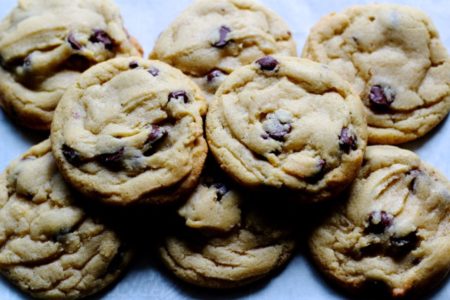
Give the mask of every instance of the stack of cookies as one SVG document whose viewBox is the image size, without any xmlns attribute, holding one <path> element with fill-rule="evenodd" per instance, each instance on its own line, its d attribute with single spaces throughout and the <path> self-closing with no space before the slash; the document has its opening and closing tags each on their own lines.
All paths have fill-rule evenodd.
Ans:
<svg viewBox="0 0 450 300">
<path fill-rule="evenodd" d="M 325 17 L 312 29 L 300 58 L 296 57 L 296 45 L 287 24 L 273 12 L 252 0 L 196 0 L 159 37 L 148 60 L 143 58 L 141 45 L 126 31 L 119 11 L 111 0 L 23 0 L 0 24 L 0 103 L 7 114 L 18 124 L 37 130 L 50 130 L 50 137 L 13 162 L 0 177 L 0 272 L 23 291 L 39 299 L 78 299 L 92 295 L 113 283 L 132 259 L 133 249 L 104 213 L 111 206 L 126 214 L 136 207 L 165 212 L 164 225 L 157 240 L 158 255 L 171 272 L 186 282 L 209 288 L 235 288 L 261 279 L 285 264 L 293 254 L 296 242 L 308 244 L 313 261 L 328 278 L 354 293 L 381 292 L 397 297 L 407 296 L 445 277 L 450 266 L 450 181 L 412 152 L 393 146 L 420 138 L 439 124 L 450 111 L 450 59 L 430 19 L 419 10 L 389 4 L 356 6 Z M 327 212 L 312 217 L 322 220 L 312 228 L 307 241 L 301 239 L 292 217 L 320 203 L 332 203 Z"/>
</svg>

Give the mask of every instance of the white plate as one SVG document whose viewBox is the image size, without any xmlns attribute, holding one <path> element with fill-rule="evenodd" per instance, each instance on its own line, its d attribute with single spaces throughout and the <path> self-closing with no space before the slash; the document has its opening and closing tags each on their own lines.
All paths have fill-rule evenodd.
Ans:
<svg viewBox="0 0 450 300">
<path fill-rule="evenodd" d="M 304 254 L 299 251 L 286 268 L 274 278 L 238 291 L 230 292 L 213 292 L 195 288 L 181 283 L 159 268 L 153 257 L 140 257 L 120 282 L 105 294 L 98 297 L 102 299 L 118 300 L 151 299 L 187 299 L 191 298 L 240 299 L 346 299 L 345 295 L 333 289 L 321 279 Z M 121 9 L 127 29 L 140 41 L 148 55 L 158 34 L 165 29 L 174 18 L 189 4 L 191 0 L 115 0 Z M 333 0 L 261 0 L 264 4 L 278 13 L 287 21 L 295 37 L 300 51 L 311 26 L 322 16 L 333 11 L 341 11 L 350 4 L 367 3 L 371 1 Z M 422 140 L 404 146 L 417 152 L 424 160 L 437 167 L 450 178 L 450 121 L 446 121 Z M 0 110 L 0 170 L 4 169 L 10 161 L 20 155 L 32 145 L 45 138 L 34 133 L 11 124 L 4 114 Z M 395 2 L 417 6 L 429 14 L 440 32 L 446 46 L 450 50 L 450 22 L 449 18 L 450 2 L 443 0 L 434 0 L 408 1 L 393 1 Z M 27 298 L 0 277 L 0 300 L 18 300 Z M 433 294 L 433 299 L 450 299 L 450 279 Z M 16 0 L 0 0 L 0 18 L 6 15 L 16 4 Z"/>
</svg>

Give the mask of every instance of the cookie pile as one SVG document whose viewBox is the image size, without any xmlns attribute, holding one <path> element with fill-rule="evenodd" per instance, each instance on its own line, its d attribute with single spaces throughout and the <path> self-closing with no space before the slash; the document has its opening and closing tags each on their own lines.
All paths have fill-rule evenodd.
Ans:
<svg viewBox="0 0 450 300">
<path fill-rule="evenodd" d="M 143 51 L 137 41 L 126 32 L 118 9 L 111 0 L 22 1 L 0 24 L 0 104 L 14 122 L 33 129 L 50 130 L 50 138 L 27 151 L 0 176 L 0 273 L 25 292 L 39 299 L 78 299 L 94 294 L 114 282 L 132 259 L 133 250 L 119 228 L 110 223 L 102 208 L 113 207 L 124 212 L 136 207 L 169 210 L 157 247 L 160 258 L 172 273 L 186 282 L 209 288 L 233 288 L 254 282 L 286 264 L 299 241 L 292 214 L 279 206 L 294 207 L 299 213 L 316 203 L 333 203 L 312 230 L 308 241 L 312 259 L 326 276 L 351 292 L 376 291 L 402 298 L 444 277 L 450 269 L 450 182 L 411 151 L 392 146 L 422 137 L 441 122 L 450 110 L 450 58 L 428 16 L 412 8 L 389 4 L 356 6 L 323 18 L 311 31 L 300 59 L 287 25 L 279 16 L 252 0 L 196 0 L 159 37 L 148 60 L 141 57 Z"/>
</svg>

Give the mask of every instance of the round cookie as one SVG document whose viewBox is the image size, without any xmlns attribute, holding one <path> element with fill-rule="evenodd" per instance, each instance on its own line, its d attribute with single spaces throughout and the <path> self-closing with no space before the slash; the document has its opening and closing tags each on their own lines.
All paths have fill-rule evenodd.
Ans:
<svg viewBox="0 0 450 300">
<path fill-rule="evenodd" d="M 51 153 L 51 141 L 47 140 L 29 150 L 18 160 L 12 163 L 0 177 L 0 271 L 6 278 L 25 292 L 38 299 L 79 299 L 93 294 L 112 284 L 119 276 L 130 260 L 131 253 L 116 233 L 103 224 L 99 220 L 88 215 L 75 203 L 80 199 L 64 182 L 58 171 Z"/>
<path fill-rule="evenodd" d="M 137 57 L 118 58 L 96 65 L 81 75 L 77 82 L 67 90 L 56 110 L 51 132 L 53 152 L 58 165 L 66 180 L 85 194 L 108 203 L 124 205 L 140 202 L 153 203 L 163 203 L 171 201 L 196 187 L 207 153 L 207 146 L 203 136 L 203 122 L 202 117 L 206 112 L 206 103 L 198 87 L 186 76 L 178 70 L 162 62 L 145 60 Z"/>
<path fill-rule="evenodd" d="M 0 104 L 8 115 L 20 124 L 29 128 L 40 130 L 49 130 L 55 109 L 64 92 L 79 76 L 83 71 L 100 62 L 119 56 L 142 55 L 142 50 L 137 42 L 128 35 L 117 7 L 111 0 L 21 0 L 18 5 L 0 24 Z"/>
<path fill-rule="evenodd" d="M 267 56 L 250 65 L 241 68 L 229 75 L 217 92 L 207 114 L 206 129 L 209 146 L 222 168 L 243 185 L 254 187 L 286 188 L 294 193 L 298 201 L 313 202 L 326 199 L 340 191 L 354 179 L 361 164 L 367 140 L 366 123 L 361 101 L 354 93 L 348 83 L 324 65 L 302 59 L 290 57 L 275 57 Z"/>
<path fill-rule="evenodd" d="M 205 175 L 204 179 L 185 204 L 177 213 L 185 219 L 185 224 L 174 228 L 172 232 L 167 234 L 159 248 L 161 258 L 165 265 L 179 278 L 194 285 L 211 288 L 231 288 L 244 285 L 257 280 L 268 275 L 276 269 L 284 265 L 293 253 L 295 243 L 288 228 L 277 223 L 273 210 L 269 211 L 243 201 L 250 201 L 249 197 L 229 184 L 213 176 Z"/>
<path fill-rule="evenodd" d="M 328 65 L 350 82 L 365 104 L 368 121 L 369 144 L 399 144 L 419 138 L 427 133 L 443 120 L 450 110 L 450 61 L 447 53 L 432 22 L 423 12 L 409 7 L 389 4 L 373 4 L 352 7 L 341 13 L 333 13 L 323 18 L 311 31 L 303 51 L 303 56 Z"/>
<path fill-rule="evenodd" d="M 159 37 L 151 54 L 151 58 L 164 61 L 176 67 L 192 78 L 204 91 L 208 99 L 212 99 L 217 89 L 227 75 L 241 66 L 246 65 L 263 56 L 277 54 L 297 56 L 296 46 L 288 27 L 278 15 L 253 0 L 197 0 L 176 19 Z"/>
<path fill-rule="evenodd" d="M 312 234 L 309 241 L 312 256 L 322 271 L 329 277 L 351 291 L 362 291 L 372 286 L 385 290 L 394 297 L 412 295 L 434 285 L 447 274 L 450 269 L 450 182 L 431 167 L 423 163 L 417 155 L 409 151 L 391 146 L 369 146 L 367 150 L 364 164 L 356 180 L 350 190 L 347 202 L 341 207 L 335 210 Z"/>
</svg>

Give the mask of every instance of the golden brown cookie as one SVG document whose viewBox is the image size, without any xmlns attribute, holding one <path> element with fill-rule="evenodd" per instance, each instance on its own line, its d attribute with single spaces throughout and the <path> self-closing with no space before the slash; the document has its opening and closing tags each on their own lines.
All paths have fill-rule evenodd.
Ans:
<svg viewBox="0 0 450 300">
<path fill-rule="evenodd" d="M 326 66 L 308 60 L 290 57 L 267 56 L 258 60 L 252 64 L 241 68 L 229 75 L 217 92 L 207 114 L 206 128 L 209 147 L 222 168 L 239 183 L 252 187 L 267 187 L 288 190 L 295 193 L 296 200 L 303 202 L 311 202 L 324 200 L 339 192 L 354 179 L 361 164 L 367 140 L 366 123 L 362 103 L 348 83 Z"/>
<path fill-rule="evenodd" d="M 81 192 L 97 200 L 120 205 L 142 202 L 151 203 L 163 203 L 173 201 L 185 193 L 195 188 L 207 154 L 207 147 L 203 135 L 203 122 L 202 117 L 206 112 L 206 103 L 198 87 L 186 76 L 178 70 L 162 62 L 145 60 L 137 57 L 115 59 L 96 65 L 81 75 L 75 84 L 68 89 L 57 108 L 52 126 L 51 135 L 53 150 L 58 166 L 66 179 Z"/>
<path fill-rule="evenodd" d="M 80 299 L 93 294 L 111 285 L 120 275 L 129 262 L 131 254 L 117 233 L 101 222 L 99 218 L 87 214 L 77 203 L 82 198 L 68 187 L 59 173 L 52 155 L 50 141 L 48 140 L 28 150 L 19 160 L 12 163 L 0 177 L 0 272 L 6 278 L 25 292 L 39 299 Z"/>
<path fill-rule="evenodd" d="M 368 119 L 369 144 L 398 144 L 417 139 L 424 135 L 440 123 L 450 111 L 450 59 L 431 20 L 422 12 L 411 7 L 389 4 L 371 4 L 351 7 L 343 12 L 330 14 L 313 27 L 304 48 L 303 57 L 324 63 L 348 80 L 364 102 Z"/>
<path fill-rule="evenodd" d="M 117 56 L 128 56 L 142 54 L 142 50 L 136 40 L 129 36 L 124 26 L 119 10 L 111 0 L 21 0 L 18 5 L 0 24 L 0 104 L 8 115 L 20 124 L 33 129 L 49 130 L 54 111 L 65 90 L 78 78 L 80 74 L 91 66 Z"/>
<path fill-rule="evenodd" d="M 364 165 L 350 190 L 345 204 L 338 208 L 315 229 L 309 241 L 312 256 L 322 272 L 348 290 L 355 292 L 359 292 L 376 285 L 375 291 L 385 290 L 393 297 L 415 296 L 438 283 L 450 270 L 450 182 L 433 168 L 423 163 L 417 155 L 412 152 L 391 146 L 371 146 L 367 148 Z"/>
</svg>

